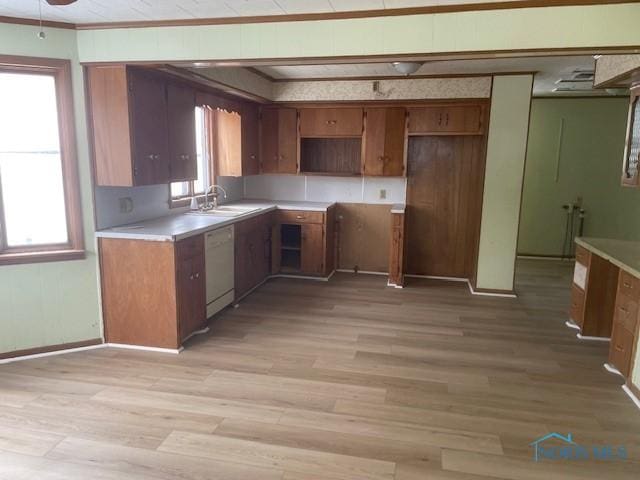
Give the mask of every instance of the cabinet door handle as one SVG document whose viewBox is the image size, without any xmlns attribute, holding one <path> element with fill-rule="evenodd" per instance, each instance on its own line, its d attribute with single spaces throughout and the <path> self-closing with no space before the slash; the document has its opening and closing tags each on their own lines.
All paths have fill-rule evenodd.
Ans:
<svg viewBox="0 0 640 480">
<path fill-rule="evenodd" d="M 442 113 L 439 114 L 439 118 L 438 125 L 441 126 L 442 124 Z"/>
<path fill-rule="evenodd" d="M 448 126 L 449 122 L 449 115 L 450 114 L 446 113 L 446 118 L 445 125 Z"/>
<path fill-rule="evenodd" d="M 326 123 L 328 125 L 335 125 L 337 124 L 337 120 L 327 120 Z"/>
<path fill-rule="evenodd" d="M 251 154 L 250 157 L 250 159 L 255 159 L 256 157 L 256 155 L 255 154 Z"/>
<path fill-rule="evenodd" d="M 193 280 L 194 279 L 194 275 L 192 275 L 194 274 L 190 275 L 190 280 Z"/>
<path fill-rule="evenodd" d="M 623 282 L 624 287 L 627 288 L 631 288 L 631 283 L 624 281 L 626 282 Z"/>
<path fill-rule="evenodd" d="M 195 274 L 195 278 L 198 279 L 200 277 L 200 273 L 199 272 Z"/>
<path fill-rule="evenodd" d="M 620 311 L 621 311 L 626 314 L 628 313 L 628 312 L 627 308 L 621 306 L 620 308 L 619 306 Z"/>
<path fill-rule="evenodd" d="M 620 352 L 624 350 L 623 347 L 618 344 L 616 345 L 615 346 L 615 350 Z"/>
</svg>

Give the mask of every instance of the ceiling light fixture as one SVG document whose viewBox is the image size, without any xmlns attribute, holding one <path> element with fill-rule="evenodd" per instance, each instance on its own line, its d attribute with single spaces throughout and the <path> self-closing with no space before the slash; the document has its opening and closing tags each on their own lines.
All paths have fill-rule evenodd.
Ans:
<svg viewBox="0 0 640 480">
<path fill-rule="evenodd" d="M 422 62 L 392 62 L 393 68 L 399 73 L 406 76 L 410 75 L 418 71 L 423 64 Z"/>
</svg>

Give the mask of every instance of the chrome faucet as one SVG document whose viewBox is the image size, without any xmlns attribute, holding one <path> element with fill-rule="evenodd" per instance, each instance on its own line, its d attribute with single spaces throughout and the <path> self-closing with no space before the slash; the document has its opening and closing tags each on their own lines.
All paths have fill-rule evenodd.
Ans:
<svg viewBox="0 0 640 480">
<path fill-rule="evenodd" d="M 220 189 L 223 193 L 223 198 L 227 199 L 227 193 L 225 189 L 219 185 L 216 184 L 209 187 L 205 192 L 205 203 L 201 206 L 201 210 L 209 210 L 214 209 L 218 207 L 218 198 L 219 194 L 215 192 L 216 188 Z M 209 192 L 213 198 L 213 203 L 209 203 Z"/>
</svg>

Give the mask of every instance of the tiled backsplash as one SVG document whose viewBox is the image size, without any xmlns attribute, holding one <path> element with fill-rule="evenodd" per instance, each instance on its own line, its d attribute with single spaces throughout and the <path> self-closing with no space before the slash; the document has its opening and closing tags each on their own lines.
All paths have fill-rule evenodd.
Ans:
<svg viewBox="0 0 640 480">
<path fill-rule="evenodd" d="M 310 176 L 296 175 L 259 175 L 255 176 L 245 177 L 244 188 L 244 198 L 303 201 L 331 201 L 347 203 L 375 203 L 384 204 L 405 202 L 406 182 L 405 178 L 352 177 Z M 380 191 L 384 190 L 385 198 L 380 198 Z"/>
</svg>

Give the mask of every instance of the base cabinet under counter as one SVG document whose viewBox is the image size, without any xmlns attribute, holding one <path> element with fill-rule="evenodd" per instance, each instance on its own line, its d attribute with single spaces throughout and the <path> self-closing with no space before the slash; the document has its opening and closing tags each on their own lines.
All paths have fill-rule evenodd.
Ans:
<svg viewBox="0 0 640 480">
<path fill-rule="evenodd" d="M 186 338 L 206 325 L 206 297 L 204 243 L 203 235 L 198 235 L 176 242 L 166 242 L 111 238 L 99 238 L 99 244 L 105 341 L 109 343 L 172 349 L 179 349 Z"/>
<path fill-rule="evenodd" d="M 638 330 L 640 295 L 640 279 L 634 277 L 621 269 L 619 276 L 615 308 L 609 354 L 609 363 L 617 369 L 627 379 L 630 373 L 634 349 L 638 336 Z"/>
<path fill-rule="evenodd" d="M 274 223 L 272 235 L 272 274 L 281 274 L 324 277 L 329 275 L 335 270 L 335 205 L 324 211 L 278 210 Z"/>
</svg>

